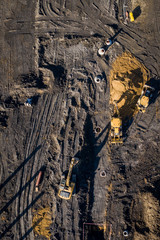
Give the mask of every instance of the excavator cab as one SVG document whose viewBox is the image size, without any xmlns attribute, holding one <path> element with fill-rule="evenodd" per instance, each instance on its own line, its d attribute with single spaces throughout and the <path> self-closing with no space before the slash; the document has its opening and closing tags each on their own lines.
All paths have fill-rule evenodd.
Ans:
<svg viewBox="0 0 160 240">
<path fill-rule="evenodd" d="M 155 90 L 154 88 L 149 86 L 150 85 L 144 85 L 144 87 L 141 94 L 140 98 L 138 99 L 137 106 L 139 111 L 144 112 L 145 112 L 145 111 L 149 104 L 149 102 L 153 95 L 153 93 Z"/>
<path fill-rule="evenodd" d="M 111 142 L 112 144 L 123 143 L 122 134 L 122 119 L 118 117 L 113 117 L 111 121 Z"/>
<path fill-rule="evenodd" d="M 62 175 L 60 183 L 58 192 L 58 196 L 63 199 L 67 200 L 71 199 L 72 196 L 75 190 L 76 180 L 76 175 L 72 173 L 73 166 L 77 164 L 79 160 L 78 158 L 72 158 L 71 161 L 69 168 L 68 174 L 67 175 L 65 174 Z"/>
</svg>

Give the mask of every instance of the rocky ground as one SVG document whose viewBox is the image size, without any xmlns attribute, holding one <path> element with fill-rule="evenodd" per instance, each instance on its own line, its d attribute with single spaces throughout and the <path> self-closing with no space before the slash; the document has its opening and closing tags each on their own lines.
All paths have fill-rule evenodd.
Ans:
<svg viewBox="0 0 160 240">
<path fill-rule="evenodd" d="M 121 240 L 125 239 L 142 240 L 160 240 L 160 178 L 159 173 L 160 165 L 159 161 L 160 149 L 160 99 L 159 95 L 160 85 L 159 41 L 160 25 L 160 5 L 158 0 L 106 0 L 53 0 L 8 0 L 0 4 L 0 79 L 0 141 L 1 145 L 0 166 L 0 239 L 20 239 L 89 240 L 100 239 Z M 110 122 L 112 114 L 112 107 L 110 103 L 110 73 L 114 61 L 124 52 L 130 52 L 150 71 L 150 82 L 156 89 L 153 100 L 144 114 L 139 113 L 132 119 L 127 120 L 124 129 L 124 144 L 117 146 L 112 146 L 109 141 L 110 135 Z M 76 166 L 77 180 L 76 194 L 71 200 L 67 201 L 58 198 L 57 193 L 62 173 L 68 169 L 70 161 L 73 156 L 79 157 L 80 161 Z M 125 5 L 135 14 L 135 21 L 124 24 L 120 17 L 124 14 Z M 104 46 L 106 38 L 111 38 L 114 42 L 103 57 L 98 56 L 97 50 Z M 42 169 L 43 174 L 39 192 L 35 192 L 35 185 L 38 174 Z M 46 231 L 41 231 L 42 227 L 38 227 L 46 215 Z M 33 101 L 32 107 L 25 106 L 23 102 L 32 97 Z M 93 79 L 99 74 L 103 80 L 98 84 Z M 96 132 L 96 127 L 100 127 L 100 132 Z M 124 237 L 124 231 L 128 232 L 128 236 Z M 39 211 L 39 218 L 34 214 Z M 104 170 L 105 176 L 101 175 Z"/>
</svg>

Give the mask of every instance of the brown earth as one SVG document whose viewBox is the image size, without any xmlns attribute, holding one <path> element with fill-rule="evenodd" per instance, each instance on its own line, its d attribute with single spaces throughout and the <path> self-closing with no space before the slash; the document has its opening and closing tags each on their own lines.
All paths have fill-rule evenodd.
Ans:
<svg viewBox="0 0 160 240">
<path fill-rule="evenodd" d="M 1 146 L 0 163 L 0 239 L 11 240 L 37 239 L 70 240 L 92 240 L 97 239 L 124 240 L 123 231 L 128 230 L 128 239 L 151 239 L 160 240 L 159 222 L 160 180 L 159 174 L 160 136 L 160 109 L 159 105 L 160 75 L 159 43 L 160 23 L 160 5 L 158 0 L 133 1 L 103 0 L 54 0 L 13 0 L 3 0 L 0 5 L 0 79 L 0 142 Z M 156 90 L 148 108 L 144 114 L 138 114 L 133 118 L 127 120 L 123 126 L 124 134 L 124 143 L 119 146 L 110 146 L 108 142 L 112 112 L 112 107 L 110 103 L 110 79 L 113 70 L 114 64 L 125 52 L 130 52 L 140 67 L 144 66 L 150 73 L 150 84 L 154 86 Z M 69 201 L 65 201 L 57 197 L 58 188 L 62 173 L 68 169 L 71 157 L 76 155 L 81 159 L 75 170 L 77 174 L 77 194 Z M 46 208 L 50 211 L 50 216 L 43 233 L 38 230 L 42 220 L 41 216 L 35 220 L 35 213 Z M 135 22 L 126 24 L 120 19 L 125 5 L 134 12 Z M 135 103 L 143 84 L 142 71 L 136 70 L 132 79 L 138 79 L 139 88 L 130 82 L 136 93 Z M 97 50 L 104 45 L 107 38 L 112 38 L 113 44 L 106 50 L 104 57 L 98 57 Z M 121 108 L 121 115 L 126 117 L 134 115 L 129 104 Z M 35 192 L 35 185 L 38 175 L 43 170 L 39 193 Z M 120 82 L 117 90 L 122 87 L 124 92 L 132 78 L 128 78 L 127 85 Z M 33 99 L 32 107 L 28 107 L 23 104 L 29 98 Z M 94 79 L 98 74 L 103 79 L 97 84 Z M 96 134 L 95 127 L 100 127 L 101 132 Z M 106 175 L 101 178 L 101 171 L 105 171 Z M 114 87 L 118 85 L 113 83 Z"/>
<path fill-rule="evenodd" d="M 116 108 L 118 108 L 118 111 L 120 116 L 124 121 L 127 119 L 131 119 L 131 118 L 137 110 L 136 104 L 141 94 L 143 87 L 146 82 L 150 80 L 150 76 L 149 71 L 145 68 L 143 64 L 141 63 L 133 56 L 128 52 L 124 52 L 121 56 L 117 57 L 117 58 L 113 64 L 110 73 L 110 101 L 111 105 L 116 103 Z"/>
</svg>

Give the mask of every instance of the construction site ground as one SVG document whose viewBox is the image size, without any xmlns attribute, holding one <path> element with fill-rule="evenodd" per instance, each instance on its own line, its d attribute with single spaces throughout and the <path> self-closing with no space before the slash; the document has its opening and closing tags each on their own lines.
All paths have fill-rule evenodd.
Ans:
<svg viewBox="0 0 160 240">
<path fill-rule="evenodd" d="M 0 239 L 11 240 L 35 239 L 66 240 L 121 240 L 125 239 L 142 240 L 160 240 L 160 98 L 159 94 L 160 86 L 160 4 L 159 0 L 45 0 L 3 0 L 0 5 L 0 144 L 1 148 L 0 155 Z M 120 145 L 110 145 L 110 123 L 113 112 L 113 102 L 110 98 L 111 82 L 123 77 L 127 71 L 128 86 L 119 82 L 124 92 L 115 99 L 126 105 L 120 110 L 124 119 L 123 134 L 124 142 Z M 79 161 L 74 170 L 77 176 L 76 194 L 68 201 L 60 199 L 57 195 L 61 176 L 69 167 L 72 156 L 77 156 Z M 136 103 L 144 83 L 143 73 L 141 69 L 142 64 L 150 75 L 149 82 L 155 89 L 153 98 L 145 113 L 136 112 Z M 137 68 L 124 71 L 114 68 L 114 63 L 125 54 L 136 58 Z M 136 20 L 125 25 L 120 17 L 124 15 L 124 8 L 133 11 Z M 113 43 L 108 49 L 103 57 L 98 56 L 97 52 L 109 37 Z M 38 192 L 35 192 L 35 186 L 38 175 L 41 169 L 43 173 Z M 31 107 L 23 105 L 28 98 L 32 98 L 33 102 Z M 94 79 L 98 74 L 103 79 L 97 84 Z M 114 70 L 113 79 L 110 77 Z M 128 96 L 125 91 L 130 91 Z"/>
</svg>

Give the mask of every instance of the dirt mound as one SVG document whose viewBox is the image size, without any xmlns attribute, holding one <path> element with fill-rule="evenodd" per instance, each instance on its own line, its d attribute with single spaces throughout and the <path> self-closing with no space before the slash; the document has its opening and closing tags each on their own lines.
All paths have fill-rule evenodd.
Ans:
<svg viewBox="0 0 160 240">
<path fill-rule="evenodd" d="M 112 105 L 115 101 L 119 110 L 120 115 L 122 118 L 124 120 L 132 117 L 136 109 L 136 104 L 138 99 L 141 94 L 142 89 L 144 85 L 149 79 L 149 72 L 144 65 L 137 60 L 131 53 L 127 52 L 125 52 L 120 56 L 116 59 L 112 66 L 112 69 L 110 73 L 110 102 Z"/>
<path fill-rule="evenodd" d="M 50 239 L 51 234 L 50 231 L 50 224 L 52 223 L 51 218 L 51 213 L 49 207 L 45 207 L 45 208 L 40 209 L 37 211 L 32 211 L 34 212 L 33 223 L 33 228 L 36 236 L 39 235 L 45 236 L 48 239 Z"/>
</svg>

